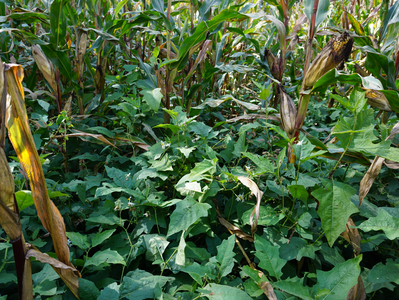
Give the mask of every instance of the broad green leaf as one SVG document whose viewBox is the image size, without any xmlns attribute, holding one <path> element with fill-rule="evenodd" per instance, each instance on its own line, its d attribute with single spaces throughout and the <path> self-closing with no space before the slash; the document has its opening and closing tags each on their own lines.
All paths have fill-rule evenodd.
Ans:
<svg viewBox="0 0 399 300">
<path fill-rule="evenodd" d="M 123 280 L 119 290 L 120 295 L 120 299 L 139 300 L 150 299 L 154 299 L 154 290 L 156 285 L 162 288 L 167 282 L 171 282 L 176 279 L 172 277 L 162 276 L 155 276 L 148 272 L 141 270 L 137 269 L 129 272 L 123 278 Z"/>
<path fill-rule="evenodd" d="M 177 147 L 178 150 L 187 158 L 189 157 L 190 153 L 191 153 L 197 148 L 195 147 Z"/>
<path fill-rule="evenodd" d="M 258 166 L 257 172 L 257 175 L 260 175 L 266 173 L 274 173 L 275 169 L 274 165 L 271 163 L 269 159 L 264 157 L 253 154 L 249 152 L 243 152 L 242 155 L 248 158 L 254 163 Z"/>
<path fill-rule="evenodd" d="M 260 288 L 260 287 L 254 280 L 250 279 L 249 279 L 244 282 L 245 293 L 246 291 L 251 297 L 256 298 L 263 294 L 264 292 L 264 290 Z"/>
<path fill-rule="evenodd" d="M 106 170 L 108 176 L 112 179 L 113 183 L 120 187 L 125 188 L 129 188 L 129 189 L 134 187 L 135 183 L 131 178 L 131 173 L 129 176 L 129 173 L 123 171 L 116 168 L 105 166 L 105 170 Z M 140 198 L 138 199 L 143 198 L 145 197 L 139 197 Z M 137 195 L 134 196 L 137 197 Z"/>
<path fill-rule="evenodd" d="M 146 252 L 146 260 L 151 261 L 163 261 L 163 255 L 166 249 L 170 242 L 168 242 L 164 236 L 155 234 L 147 234 L 143 236 L 147 251 Z"/>
<path fill-rule="evenodd" d="M 277 224 L 280 220 L 284 218 L 284 214 L 278 213 L 269 205 L 263 205 L 259 207 L 259 214 L 258 225 L 271 226 Z M 254 207 L 252 205 L 252 207 L 244 212 L 243 213 L 241 218 L 243 223 L 249 225 L 250 223 L 250 218 L 251 214 L 253 211 Z"/>
<path fill-rule="evenodd" d="M 313 290 L 316 294 L 316 299 L 331 300 L 346 299 L 348 293 L 351 288 L 355 285 L 360 274 L 360 268 L 359 264 L 362 259 L 362 255 L 360 255 L 355 258 L 351 259 L 337 265 L 330 271 L 325 271 L 317 270 L 317 284 L 313 286 Z"/>
<path fill-rule="evenodd" d="M 211 293 L 202 293 L 202 296 L 212 300 L 227 300 L 225 299 L 234 300 L 252 300 L 252 299 L 247 293 L 242 290 L 232 287 L 225 285 L 221 285 L 213 283 L 210 283 L 203 288 Z"/>
<path fill-rule="evenodd" d="M 47 280 L 50 281 L 54 281 L 59 278 L 61 278 L 59 276 L 49 264 L 45 264 L 42 270 L 39 272 L 32 275 L 32 279 L 35 286 Z"/>
<path fill-rule="evenodd" d="M 395 83 L 395 72 L 396 70 L 394 61 L 389 57 L 384 54 L 379 52 L 372 48 L 368 46 L 364 46 L 359 49 L 367 53 L 366 63 L 364 67 L 370 72 L 384 84 L 385 89 L 390 89 L 397 90 Z M 387 76 L 381 76 L 383 70 Z"/>
<path fill-rule="evenodd" d="M 123 258 L 117 251 L 108 249 L 106 250 L 102 250 L 97 252 L 90 258 L 85 262 L 85 267 L 93 265 L 98 266 L 102 264 L 119 264 L 126 265 L 126 264 Z"/>
<path fill-rule="evenodd" d="M 280 246 L 279 252 L 280 258 L 281 258 L 288 261 L 289 260 L 295 259 L 298 261 L 302 259 L 302 257 L 308 257 L 312 259 L 315 259 L 315 252 L 319 250 L 319 247 L 316 246 L 308 243 L 307 241 L 301 238 L 297 237 L 292 237 L 289 242 L 290 243 L 285 243 Z"/>
<path fill-rule="evenodd" d="M 53 281 L 45 280 L 39 284 L 34 286 L 33 290 L 33 294 L 35 295 L 46 296 L 52 296 L 56 294 L 57 290 L 57 285 L 55 281 Z"/>
<path fill-rule="evenodd" d="M 303 185 L 291 185 L 287 187 L 291 195 L 294 199 L 299 199 L 305 203 L 306 205 L 308 200 L 309 194 L 308 192 Z"/>
<path fill-rule="evenodd" d="M 95 247 L 99 245 L 112 236 L 116 229 L 112 229 L 110 230 L 106 230 L 100 233 L 101 232 L 97 232 L 95 236 L 93 237 L 91 243 L 92 241 L 92 247 Z"/>
<path fill-rule="evenodd" d="M 375 231 L 379 230 L 383 230 L 388 238 L 391 240 L 393 240 L 399 237 L 399 218 L 394 217 L 387 212 L 387 211 L 383 209 L 379 209 L 377 217 L 372 217 L 367 220 L 359 225 L 358 228 L 366 232 L 373 230 Z"/>
<path fill-rule="evenodd" d="M 321 0 L 318 5 L 315 23 L 315 31 L 317 31 L 317 28 L 320 23 L 324 21 L 328 14 L 329 2 L 328 0 Z M 304 2 L 305 12 L 310 24 L 312 21 L 312 17 L 314 5 L 315 0 L 305 0 Z"/>
<path fill-rule="evenodd" d="M 79 295 L 80 299 L 95 300 L 96 300 L 99 295 L 100 295 L 100 291 L 99 290 L 92 281 L 86 279 L 80 278 L 79 279 Z"/>
<path fill-rule="evenodd" d="M 293 145 L 294 153 L 297 158 L 302 162 L 308 158 L 311 154 L 315 147 L 305 136 L 302 136 L 300 141 L 296 144 Z"/>
<path fill-rule="evenodd" d="M 111 213 L 104 215 L 100 216 L 96 216 L 90 217 L 86 219 L 87 222 L 91 222 L 100 224 L 115 225 L 121 225 L 127 220 L 123 219 L 120 219 L 119 217 L 112 213 Z"/>
<path fill-rule="evenodd" d="M 206 203 L 200 203 L 190 197 L 186 197 L 185 199 L 181 201 L 176 204 L 176 208 L 171 215 L 170 218 L 169 228 L 167 236 L 169 236 L 182 230 L 186 230 L 200 218 L 208 216 L 208 210 L 212 207 Z"/>
<path fill-rule="evenodd" d="M 17 191 L 15 194 L 15 198 L 16 198 L 19 210 L 20 211 L 34 204 L 34 202 L 32 196 L 31 191 L 24 191 L 20 190 L 22 191 Z"/>
<path fill-rule="evenodd" d="M 101 291 L 100 296 L 96 299 L 99 300 L 104 300 L 119 299 L 119 290 L 120 286 L 115 282 L 107 286 L 102 290 Z"/>
<path fill-rule="evenodd" d="M 234 264 L 235 259 L 234 261 L 235 254 L 233 251 L 235 243 L 235 235 L 231 235 L 227 240 L 223 240 L 222 244 L 217 247 L 218 253 L 216 257 L 217 260 L 220 264 L 219 273 L 219 277 L 221 278 L 227 275 L 232 271 Z"/>
<path fill-rule="evenodd" d="M 312 192 L 312 194 L 319 202 L 319 208 L 317 212 L 321 218 L 322 228 L 324 231 L 327 239 L 330 246 L 332 246 L 341 233 L 345 231 L 345 227 L 349 217 L 354 213 L 358 212 L 357 208 L 350 199 L 357 191 L 349 185 L 340 182 L 330 181 L 322 178 L 323 187 Z"/>
<path fill-rule="evenodd" d="M 323 243 L 320 248 L 319 253 L 322 254 L 323 258 L 329 263 L 333 266 L 337 265 L 338 263 L 342 263 L 346 260 L 341 256 L 337 247 L 331 248 L 327 243 Z"/>
<path fill-rule="evenodd" d="M 0 274 L 0 284 L 5 284 L 15 282 L 13 283 L 17 284 L 17 278 L 15 274 L 13 273 L 7 273 L 7 272 L 3 270 Z M 6 298 L 4 299 L 6 300 Z"/>
<path fill-rule="evenodd" d="M 267 271 L 270 276 L 274 277 L 279 280 L 283 274 L 281 270 L 287 262 L 286 260 L 280 258 L 279 253 L 279 248 L 276 246 L 274 246 L 269 242 L 263 238 L 255 235 L 255 247 L 256 251 L 255 256 L 260 260 L 259 267 Z"/>
<path fill-rule="evenodd" d="M 394 161 L 399 161 L 399 149 L 391 147 L 391 141 L 385 141 L 378 143 L 372 143 L 378 139 L 374 134 L 374 111 L 371 109 L 361 111 L 354 117 L 343 117 L 334 128 L 332 132 L 341 142 L 341 147 L 347 148 L 351 151 L 359 152 L 367 155 L 378 156 Z"/>
<path fill-rule="evenodd" d="M 88 249 L 90 246 L 90 244 L 88 240 L 88 236 L 87 235 L 83 235 L 77 232 L 68 232 L 66 233 L 69 240 L 76 246 L 84 250 Z"/>
<path fill-rule="evenodd" d="M 296 277 L 297 278 L 292 278 L 275 282 L 274 283 L 275 287 L 276 287 L 287 293 L 297 297 L 300 299 L 305 300 L 310 300 L 314 299 L 310 296 L 310 288 L 303 283 L 303 279 Z"/>
<path fill-rule="evenodd" d="M 210 260 L 208 259 L 212 256 L 211 255 L 205 248 L 199 248 L 192 242 L 187 242 L 186 248 L 185 251 L 187 257 L 192 258 L 197 261 L 200 262 Z"/>
<path fill-rule="evenodd" d="M 194 193 L 190 192 L 197 190 L 192 187 L 186 185 L 192 183 L 197 187 L 199 187 L 199 181 L 203 180 L 212 181 L 213 179 L 213 175 L 216 171 L 216 163 L 217 159 L 209 160 L 205 158 L 202 162 L 196 163 L 195 167 L 191 170 L 189 174 L 184 175 L 178 182 L 175 186 L 176 190 L 180 192 L 183 195 L 194 196 Z"/>
<path fill-rule="evenodd" d="M 362 110 L 367 102 L 367 100 L 365 97 L 365 92 L 360 90 L 361 89 L 355 89 L 351 94 L 349 98 L 349 99 L 340 96 L 336 94 L 330 94 L 331 97 L 340 103 L 346 108 L 350 110 L 352 113 L 357 114 Z"/>
<path fill-rule="evenodd" d="M 206 274 L 210 273 L 208 267 L 206 266 L 201 265 L 195 262 L 194 263 L 188 266 L 187 266 L 180 271 L 182 271 L 189 274 L 198 284 L 202 284 L 203 283 L 203 279 L 206 275 Z"/>
<path fill-rule="evenodd" d="M 143 100 L 149 105 L 151 109 L 157 112 L 159 109 L 163 96 L 160 88 L 157 88 L 151 91 L 148 90 L 144 91 L 144 93 Z"/>
<path fill-rule="evenodd" d="M 399 284 L 399 264 L 398 260 L 393 261 L 392 259 L 388 259 L 385 264 L 381 263 L 381 262 L 373 266 L 373 267 L 368 274 L 367 279 L 368 284 L 369 285 L 365 284 L 366 292 L 371 293 L 384 287 L 393 290 L 394 286 L 391 283 Z"/>
<path fill-rule="evenodd" d="M 151 164 L 150 168 L 153 168 L 158 171 L 173 171 L 172 163 L 170 159 L 169 158 L 168 154 L 165 154 L 161 159 L 157 160 L 149 160 L 149 164 L 150 162 Z"/>
<path fill-rule="evenodd" d="M 362 80 L 360 75 L 356 74 L 347 75 L 347 74 L 342 73 L 335 69 L 333 69 L 325 74 L 316 82 L 311 91 L 312 93 L 317 91 L 321 91 L 325 89 L 329 86 L 334 84 L 338 82 L 345 83 L 353 85 L 360 84 L 362 84 Z"/>
</svg>

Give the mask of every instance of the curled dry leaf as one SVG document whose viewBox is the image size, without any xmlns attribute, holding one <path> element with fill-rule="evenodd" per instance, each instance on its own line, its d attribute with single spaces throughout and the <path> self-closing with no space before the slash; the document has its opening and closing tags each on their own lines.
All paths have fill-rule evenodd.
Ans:
<svg viewBox="0 0 399 300">
<path fill-rule="evenodd" d="M 213 201 L 215 202 L 216 212 L 218 216 L 218 219 L 222 225 L 226 227 L 233 235 L 234 232 L 234 234 L 242 239 L 247 240 L 251 242 L 254 242 L 254 237 L 244 232 L 239 228 L 233 225 L 223 218 L 220 213 L 218 208 L 217 201 Z"/>
<path fill-rule="evenodd" d="M 261 199 L 264 193 L 260 191 L 256 183 L 252 180 L 246 177 L 240 176 L 236 177 L 239 181 L 250 189 L 252 194 L 256 196 L 257 202 L 255 207 L 250 216 L 250 220 L 251 230 L 252 234 L 256 231 L 259 217 L 259 214 Z M 254 218 L 254 214 L 255 216 L 255 221 Z"/>
<path fill-rule="evenodd" d="M 115 136 L 114 140 L 120 144 L 125 145 L 133 144 L 133 145 L 138 147 L 146 151 L 151 147 L 141 139 L 137 137 L 129 137 Z"/>
<path fill-rule="evenodd" d="M 359 209 L 361 205 L 363 201 L 363 200 L 368 193 L 375 179 L 378 175 L 379 174 L 385 159 L 380 157 L 376 156 L 368 170 L 364 176 L 360 183 L 359 194 Z"/>
<path fill-rule="evenodd" d="M 84 132 L 78 130 L 74 130 L 73 129 L 74 133 L 68 134 L 65 136 L 72 137 L 79 137 L 83 140 L 86 140 L 83 138 L 93 138 L 98 140 L 113 147 L 118 148 L 113 144 L 106 138 L 103 135 L 99 134 L 95 134 Z"/>
<path fill-rule="evenodd" d="M 267 296 L 269 300 L 277 300 L 277 298 L 273 288 L 270 283 L 271 282 L 266 281 L 258 284 L 259 287 L 263 290 L 265 295 Z M 266 277 L 262 271 L 258 271 L 259 276 L 260 278 L 265 277 L 266 279 Z"/>
<path fill-rule="evenodd" d="M 220 223 L 233 233 L 238 237 L 244 240 L 247 240 L 251 242 L 254 242 L 254 237 L 244 232 L 239 228 L 238 227 L 233 225 L 230 223 L 225 219 L 220 216 L 219 215 L 218 219 Z"/>
<path fill-rule="evenodd" d="M 389 160 L 385 160 L 384 163 L 384 165 L 391 169 L 399 169 L 399 164 L 398 162 L 394 162 Z"/>
<path fill-rule="evenodd" d="M 364 176 L 360 183 L 359 192 L 359 209 L 361 205 L 363 200 L 368 193 L 375 179 L 378 175 L 386 159 L 376 156 L 368 170 Z M 399 133 L 399 123 L 397 123 L 392 129 L 389 136 L 388 136 L 386 140 L 392 140 L 395 136 L 395 135 Z M 392 166 L 392 169 L 396 169 L 398 167 L 397 163 L 393 163 L 395 164 L 390 163 L 390 165 L 391 166 L 387 165 L 388 167 Z"/>
<path fill-rule="evenodd" d="M 248 114 L 240 116 L 230 119 L 227 120 L 228 123 L 232 123 L 244 120 L 245 121 L 251 121 L 259 119 L 266 119 L 278 122 L 280 122 L 280 120 L 278 117 L 274 116 L 267 116 L 263 114 Z"/>
<path fill-rule="evenodd" d="M 360 275 L 359 276 L 357 282 L 349 291 L 347 296 L 346 300 L 365 300 L 366 298 L 366 293 L 365 289 L 364 284 Z"/>
<path fill-rule="evenodd" d="M 345 231 L 341 234 L 342 237 L 351 243 L 352 246 L 356 257 L 357 256 L 361 253 L 361 237 L 359 233 L 357 228 L 352 228 L 356 226 L 353 220 L 349 217 L 348 221 L 347 222 Z"/>
<path fill-rule="evenodd" d="M 41 262 L 50 264 L 60 277 L 76 296 L 80 294 L 78 292 L 79 290 L 79 283 L 78 279 L 80 276 L 79 272 L 73 267 L 67 265 L 60 261 L 53 258 L 46 254 L 34 249 L 31 249 L 27 252 L 26 257 L 27 259 L 33 257 Z"/>
</svg>

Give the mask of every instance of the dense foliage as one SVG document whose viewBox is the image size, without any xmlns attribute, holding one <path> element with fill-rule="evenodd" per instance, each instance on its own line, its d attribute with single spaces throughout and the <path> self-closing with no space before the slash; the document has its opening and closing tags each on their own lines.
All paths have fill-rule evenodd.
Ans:
<svg viewBox="0 0 399 300">
<path fill-rule="evenodd" d="M 0 57 L 9 69 L 14 63 L 22 66 L 26 109 L 33 140 L 39 154 L 48 192 L 64 219 L 71 262 L 81 275 L 78 281 L 80 299 L 238 299 L 393 299 L 399 297 L 399 215 L 398 142 L 397 131 L 399 100 L 397 75 L 399 70 L 399 2 L 372 0 L 348 1 L 249 1 L 209 0 L 202 1 L 30 0 L 0 0 Z M 14 144 L 6 140 L 5 151 L 14 179 L 21 226 L 26 242 L 52 257 L 56 257 L 53 241 L 38 215 L 32 187 Z M 32 266 L 34 299 L 76 299 L 50 265 L 29 257 Z M 18 299 L 16 270 L 10 237 L 0 228 L 0 299 Z M 336 61 L 340 38 L 349 41 L 345 56 Z"/>
</svg>

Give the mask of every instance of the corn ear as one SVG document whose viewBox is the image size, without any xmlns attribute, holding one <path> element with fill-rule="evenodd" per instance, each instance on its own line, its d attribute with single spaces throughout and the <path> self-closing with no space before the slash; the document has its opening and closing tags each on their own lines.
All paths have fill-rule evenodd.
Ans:
<svg viewBox="0 0 399 300">
<path fill-rule="evenodd" d="M 295 124 L 297 115 L 297 111 L 296 107 L 294 103 L 290 97 L 285 91 L 283 87 L 280 84 L 278 87 L 278 92 L 280 96 L 280 112 L 281 120 L 283 127 L 287 134 L 290 139 L 294 137 L 295 131 Z"/>
<path fill-rule="evenodd" d="M 337 37 L 336 37 L 329 42 L 316 57 L 310 66 L 305 76 L 304 80 L 305 84 L 304 85 L 305 89 L 309 89 L 313 87 L 317 80 L 322 77 L 325 73 L 338 66 L 342 61 L 346 61 L 350 55 L 354 40 L 350 37 L 348 33 L 344 32 L 344 33 Z"/>
<path fill-rule="evenodd" d="M 76 49 L 76 57 L 78 66 L 77 67 L 78 74 L 78 78 L 81 82 L 83 76 L 84 62 L 84 56 L 86 52 L 87 44 L 87 34 L 86 32 L 82 32 L 82 33 L 80 36 L 78 47 Z"/>
<path fill-rule="evenodd" d="M 57 92 L 57 86 L 55 78 L 56 78 L 53 64 L 52 63 L 45 55 L 41 49 L 38 45 L 32 45 L 31 49 L 32 51 L 33 56 L 39 69 L 43 74 L 45 78 L 50 85 L 53 90 L 54 94 L 58 93 Z"/>
<path fill-rule="evenodd" d="M 269 66 L 269 68 L 274 78 L 279 79 L 280 75 L 278 63 L 277 59 L 275 57 L 271 51 L 267 49 L 266 48 L 264 54 L 266 59 Z"/>
<path fill-rule="evenodd" d="M 375 90 L 369 89 L 367 89 L 365 95 L 367 99 L 367 103 L 373 107 L 380 109 L 384 111 L 392 112 L 393 110 L 390 105 L 387 99 L 383 93 Z"/>
</svg>

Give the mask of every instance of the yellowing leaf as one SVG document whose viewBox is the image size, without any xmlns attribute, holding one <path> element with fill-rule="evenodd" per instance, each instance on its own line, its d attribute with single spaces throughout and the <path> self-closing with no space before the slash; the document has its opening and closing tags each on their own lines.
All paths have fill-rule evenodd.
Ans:
<svg viewBox="0 0 399 300">
<path fill-rule="evenodd" d="M 7 92 L 11 96 L 7 98 L 6 124 L 9 133 L 9 137 L 21 164 L 21 166 L 29 178 L 32 194 L 39 217 L 46 230 L 51 234 L 56 254 L 60 261 L 73 268 L 73 266 L 69 259 L 70 254 L 67 244 L 67 240 L 64 221 L 58 209 L 49 198 L 46 184 L 41 164 L 30 129 L 27 116 L 24 99 L 24 93 L 22 84 L 23 76 L 23 68 L 19 65 L 7 65 L 6 71 L 7 85 Z M 77 291 L 68 278 L 64 278 L 60 273 L 61 277 L 74 293 Z M 79 271 L 73 276 L 80 276 Z M 75 296 L 79 297 L 76 292 Z"/>
</svg>

